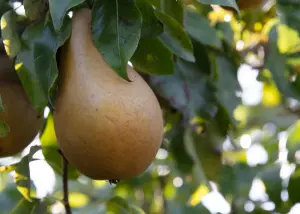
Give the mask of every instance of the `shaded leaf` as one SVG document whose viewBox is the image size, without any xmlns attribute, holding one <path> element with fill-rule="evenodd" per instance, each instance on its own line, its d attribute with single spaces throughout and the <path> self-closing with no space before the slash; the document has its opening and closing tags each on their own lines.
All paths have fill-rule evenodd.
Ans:
<svg viewBox="0 0 300 214">
<path fill-rule="evenodd" d="M 160 8 L 163 13 L 171 17 L 177 21 L 180 25 L 183 25 L 184 10 L 183 9 L 183 1 L 171 0 L 163 0 L 165 1 L 161 1 Z"/>
<path fill-rule="evenodd" d="M 300 33 L 300 28 L 299 24 L 300 20 L 300 12 L 299 14 L 300 8 L 300 3 L 299 1 L 291 0 L 278 0 L 276 5 L 279 12 L 280 12 L 280 16 L 279 16 L 281 23 L 285 24 L 293 28 L 298 31 L 299 35 Z"/>
<path fill-rule="evenodd" d="M 266 192 L 269 196 L 271 201 L 273 201 L 277 206 L 278 207 L 280 205 L 281 201 L 282 181 L 280 174 L 281 166 L 277 165 L 273 165 L 265 169 L 257 175 L 264 183 L 266 188 Z"/>
<path fill-rule="evenodd" d="M 293 203 L 299 203 L 300 201 L 300 190 L 299 192 L 300 184 L 300 169 L 298 168 L 297 167 L 295 171 L 292 175 L 289 180 L 288 189 L 289 196 L 289 200 Z"/>
<path fill-rule="evenodd" d="M 140 208 L 127 202 L 126 200 L 120 197 L 117 196 L 113 198 L 106 203 L 107 207 L 107 212 L 122 214 L 145 214 L 145 212 Z"/>
<path fill-rule="evenodd" d="M 3 120 L 0 120 L 0 138 L 6 137 L 10 131 L 9 125 Z"/>
<path fill-rule="evenodd" d="M 196 0 L 199 2 L 203 4 L 215 4 L 225 6 L 231 7 L 235 9 L 238 13 L 240 13 L 239 8 L 236 2 L 236 0 Z"/>
<path fill-rule="evenodd" d="M 154 13 L 154 9 L 147 1 L 141 0 L 136 0 L 137 6 L 138 6 L 142 16 L 142 21 L 141 38 L 155 37 L 159 35 L 163 32 L 163 27 L 162 23 L 158 20 Z"/>
<path fill-rule="evenodd" d="M 185 14 L 184 22 L 185 28 L 188 34 L 194 39 L 203 44 L 211 46 L 215 48 L 220 49 L 222 48 L 222 44 L 220 38 L 218 37 L 216 29 L 211 26 L 207 18 L 198 13 L 189 11 L 188 10 Z"/>
<path fill-rule="evenodd" d="M 48 9 L 48 1 L 46 0 L 24 0 L 24 3 L 23 1 L 26 17 L 27 17 L 31 20 L 36 20 L 42 18 L 45 14 Z"/>
<path fill-rule="evenodd" d="M 16 23 L 16 14 L 12 11 L 7 11 L 1 18 L 1 32 L 4 46 L 7 54 L 10 58 L 14 58 L 18 53 L 21 49 L 21 42 L 19 36 L 17 32 Z"/>
<path fill-rule="evenodd" d="M 155 11 L 155 14 L 159 20 L 163 23 L 164 27 L 164 33 L 160 35 L 160 38 L 167 47 L 176 55 L 188 61 L 194 62 L 195 60 L 193 53 L 193 47 L 192 43 L 190 39 L 183 28 L 176 20 L 169 16 L 159 11 Z"/>
<path fill-rule="evenodd" d="M 133 55 L 138 45 L 141 33 L 142 21 L 141 14 L 134 0 L 125 1 L 115 0 L 117 1 L 104 0 L 102 1 L 96 1 L 93 7 L 92 16 L 92 28 L 93 40 L 100 53 L 103 55 L 104 59 L 117 74 L 123 78 L 129 81 L 127 74 L 127 63 Z"/>
<path fill-rule="evenodd" d="M 42 22 L 29 26 L 22 35 L 22 39 L 26 46 L 22 47 L 21 51 L 18 55 L 15 63 L 15 67 L 26 92 L 32 103 L 38 111 L 42 111 L 47 104 L 49 97 L 49 93 L 58 75 L 58 71 L 56 59 L 56 53 L 58 48 L 69 38 L 71 31 L 70 19 L 66 19 L 65 25 L 62 32 L 56 33 L 50 20 L 45 24 Z"/>
<path fill-rule="evenodd" d="M 216 69 L 217 75 L 218 75 L 216 84 L 218 89 L 216 93 L 217 98 L 222 106 L 225 108 L 232 122 L 235 122 L 235 119 L 233 115 L 235 107 L 236 108 L 240 103 L 241 105 L 241 100 L 236 95 L 237 91 L 241 89 L 240 88 L 237 78 L 237 68 L 234 64 L 224 57 L 220 56 L 216 56 Z"/>
<path fill-rule="evenodd" d="M 139 45 L 136 51 L 131 60 L 132 63 L 137 70 L 145 73 L 152 74 L 172 74 L 174 71 L 173 56 L 171 52 L 165 47 L 159 39 L 155 38 L 144 38 L 140 40 Z"/>
<path fill-rule="evenodd" d="M 59 150 L 59 146 L 57 140 L 55 131 L 54 126 L 53 115 L 49 114 L 47 119 L 45 128 L 43 132 L 40 137 L 41 144 L 43 148 L 42 149 L 43 154 L 46 160 L 49 164 L 58 174 L 62 174 L 62 158 L 58 151 Z M 80 174 L 76 169 L 69 165 L 68 170 L 68 175 L 69 179 L 76 179 L 78 178 Z"/>
<path fill-rule="evenodd" d="M 289 152 L 288 155 L 288 159 L 293 162 L 295 159 L 295 154 L 300 148 L 300 120 L 297 120 L 288 130 L 287 142 L 286 145 Z"/>
<path fill-rule="evenodd" d="M 32 146 L 28 155 L 24 156 L 20 162 L 18 164 L 15 170 L 14 180 L 20 193 L 22 194 L 25 199 L 31 202 L 32 202 L 32 199 L 30 194 L 31 188 L 31 184 L 30 173 L 29 164 L 32 160 L 32 156 L 41 148 L 38 146 Z"/>
<path fill-rule="evenodd" d="M 216 28 L 222 33 L 222 37 L 229 45 L 233 45 L 234 39 L 234 33 L 232 28 L 230 24 L 231 23 L 225 22 L 219 22 L 216 24 Z"/>
<path fill-rule="evenodd" d="M 56 31 L 60 31 L 63 25 L 63 22 L 66 15 L 69 10 L 74 7 L 84 2 L 86 0 L 63 0 L 65 1 L 57 0 L 49 0 L 49 7 L 51 15 L 52 21 L 53 19 L 53 24 L 54 28 Z"/>
<path fill-rule="evenodd" d="M 29 213 L 27 214 L 35 213 L 34 210 L 37 205 L 39 201 L 36 199 L 31 202 L 28 201 L 24 199 L 21 199 L 17 205 L 10 213 L 11 214 L 22 214 Z"/>
<path fill-rule="evenodd" d="M 196 65 L 192 63 L 185 61 L 181 59 L 176 59 L 175 68 L 174 74 L 170 75 L 151 76 L 150 79 L 152 85 L 157 92 L 158 93 L 169 101 L 170 105 L 179 111 L 183 113 L 186 119 L 191 119 L 195 116 L 199 115 L 206 118 L 210 118 L 217 113 L 217 107 L 215 102 L 214 93 L 215 89 L 214 88 L 209 81 L 207 77 L 200 73 Z"/>
<path fill-rule="evenodd" d="M 268 54 L 265 59 L 265 65 L 267 69 L 269 69 L 276 84 L 276 85 L 280 92 L 289 97 L 292 97 L 296 99 L 300 99 L 300 97 L 293 86 L 293 84 L 289 82 L 288 77 L 289 76 L 288 69 L 286 62 L 286 56 L 280 53 L 280 52 L 277 46 L 278 37 L 277 30 L 277 25 L 275 25 L 271 30 L 269 34 L 270 40 L 269 39 L 268 50 Z"/>
</svg>

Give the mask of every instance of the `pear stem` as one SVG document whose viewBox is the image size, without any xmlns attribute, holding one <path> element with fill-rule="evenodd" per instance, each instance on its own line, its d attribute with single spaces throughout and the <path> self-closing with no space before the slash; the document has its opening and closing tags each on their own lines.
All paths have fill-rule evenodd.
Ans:
<svg viewBox="0 0 300 214">
<path fill-rule="evenodd" d="M 59 150 L 59 152 L 62 158 L 63 172 L 62 176 L 63 186 L 63 203 L 65 207 L 66 213 L 67 214 L 72 214 L 72 211 L 69 202 L 69 197 L 68 180 L 68 162 L 64 155 L 63 154 L 61 150 Z"/>
</svg>

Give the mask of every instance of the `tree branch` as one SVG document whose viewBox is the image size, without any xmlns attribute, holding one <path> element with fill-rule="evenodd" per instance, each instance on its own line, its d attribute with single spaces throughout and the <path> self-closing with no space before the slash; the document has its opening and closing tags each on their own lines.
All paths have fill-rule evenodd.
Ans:
<svg viewBox="0 0 300 214">
<path fill-rule="evenodd" d="M 69 196 L 68 183 L 68 162 L 64 155 L 63 154 L 61 150 L 59 150 L 59 152 L 62 158 L 63 172 L 62 176 L 63 186 L 63 202 L 65 207 L 66 213 L 67 214 L 72 214 L 71 208 L 69 203 L 69 199 L 68 194 Z"/>
</svg>

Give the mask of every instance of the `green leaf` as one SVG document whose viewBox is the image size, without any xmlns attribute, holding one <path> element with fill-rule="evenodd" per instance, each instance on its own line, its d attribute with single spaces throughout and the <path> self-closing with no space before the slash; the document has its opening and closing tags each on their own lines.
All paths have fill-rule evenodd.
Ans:
<svg viewBox="0 0 300 214">
<path fill-rule="evenodd" d="M 183 7 L 183 1 L 173 0 L 163 0 L 162 2 L 161 0 L 160 8 L 163 13 L 171 17 L 176 20 L 179 24 L 183 25 L 184 10 Z"/>
<path fill-rule="evenodd" d="M 170 75 L 151 76 L 150 78 L 152 86 L 157 93 L 168 100 L 171 106 L 172 106 L 179 111 L 182 112 L 187 120 L 191 119 L 196 116 L 201 116 L 206 118 L 210 118 L 214 116 L 217 112 L 217 108 L 214 95 L 215 89 L 206 76 L 200 73 L 200 72 L 196 65 L 178 58 L 176 59 L 175 68 L 174 74 Z"/>
<path fill-rule="evenodd" d="M 219 22 L 216 24 L 216 28 L 221 32 L 222 36 L 222 37 L 230 46 L 234 45 L 234 33 L 232 28 L 230 24 L 231 23 L 225 22 Z"/>
<path fill-rule="evenodd" d="M 141 33 L 142 21 L 141 14 L 134 0 L 123 1 L 119 0 L 112 1 L 108 0 L 104 0 L 100 1 L 96 1 L 93 7 L 92 14 L 92 24 L 93 40 L 99 52 L 103 55 L 104 59 L 117 74 L 128 81 L 127 68 L 127 63 L 133 55 L 138 45 Z"/>
<path fill-rule="evenodd" d="M 1 18 L 1 32 L 4 46 L 7 54 L 10 58 L 14 58 L 18 53 L 21 49 L 21 42 L 19 36 L 17 32 L 16 23 L 16 14 L 12 11 L 7 11 Z"/>
<path fill-rule="evenodd" d="M 154 38 L 161 34 L 163 31 L 163 27 L 162 23 L 158 20 L 154 13 L 154 9 L 147 1 L 141 0 L 137 0 L 136 2 L 139 9 L 141 13 L 143 22 L 142 20 L 141 38 L 145 38 L 152 37 Z"/>
<path fill-rule="evenodd" d="M 217 98 L 222 105 L 226 110 L 229 116 L 229 117 L 234 124 L 236 120 L 233 115 L 234 111 L 239 104 L 241 104 L 241 100 L 236 95 L 236 93 L 240 88 L 237 78 L 237 67 L 231 62 L 226 58 L 222 56 L 217 56 L 216 59 L 216 69 L 217 75 L 218 75 L 216 84 L 218 89 L 216 93 L 217 94 Z"/>
<path fill-rule="evenodd" d="M 49 5 L 52 21 L 53 19 L 53 25 L 55 30 L 58 32 L 60 31 L 63 25 L 63 22 L 66 15 L 69 10 L 74 7 L 84 2 L 86 0 L 63 0 L 65 1 L 57 0 L 49 0 Z"/>
<path fill-rule="evenodd" d="M 43 132 L 40 137 L 41 144 L 43 148 L 42 149 L 43 154 L 47 162 L 55 171 L 56 172 L 61 175 L 63 171 L 62 168 L 62 158 L 58 151 L 59 150 L 59 146 L 57 140 L 54 127 L 53 115 L 49 114 L 47 119 L 45 128 Z M 76 179 L 79 177 L 80 173 L 74 168 L 70 166 L 68 168 L 68 175 L 69 179 Z"/>
<path fill-rule="evenodd" d="M 175 71 L 174 70 L 173 56 L 169 49 L 165 47 L 159 39 L 155 38 L 145 38 L 140 40 L 139 45 L 136 51 L 131 60 L 132 63 L 137 70 L 145 73 L 152 74 L 171 74 Z"/>
<path fill-rule="evenodd" d="M 185 14 L 185 20 L 184 18 L 185 24 L 185 28 L 188 34 L 197 41 L 205 45 L 208 45 L 218 49 L 222 49 L 222 44 L 220 39 L 217 34 L 217 30 L 211 26 L 207 18 L 198 13 L 189 11 L 188 10 Z"/>
<path fill-rule="evenodd" d="M 300 169 L 298 168 L 297 167 L 295 171 L 292 175 L 289 180 L 288 189 L 289 196 L 289 200 L 293 203 L 299 203 L 300 199 L 300 190 L 299 192 L 300 186 Z"/>
<path fill-rule="evenodd" d="M 35 199 L 31 202 L 28 201 L 24 199 L 21 199 L 17 205 L 10 213 L 11 214 L 31 214 L 35 213 L 34 210 L 37 205 L 39 202 L 39 200 L 37 199 Z"/>
<path fill-rule="evenodd" d="M 145 214 L 145 212 L 140 208 L 134 205 L 130 204 L 124 199 L 118 196 L 116 196 L 110 200 L 106 203 L 107 207 L 107 213 L 111 213 L 126 214 Z"/>
<path fill-rule="evenodd" d="M 1 95 L 0 96 L 0 113 L 6 112 L 5 111 L 5 110 L 3 106 Z"/>
<path fill-rule="evenodd" d="M 239 8 L 236 2 L 236 0 L 196 0 L 202 4 L 207 4 L 211 5 L 212 4 L 216 4 L 218 5 L 231 7 L 233 8 L 240 14 Z"/>
<path fill-rule="evenodd" d="M 155 11 L 155 14 L 159 20 L 163 23 L 164 27 L 164 33 L 160 35 L 160 38 L 167 47 L 176 55 L 188 61 L 194 62 L 195 58 L 193 54 L 193 47 L 192 43 L 190 39 L 183 28 L 176 20 L 169 16 L 159 11 Z"/>
<path fill-rule="evenodd" d="M 277 46 L 278 36 L 277 29 L 277 25 L 275 25 L 271 30 L 269 34 L 268 54 L 265 58 L 265 65 L 267 69 L 269 69 L 272 74 L 273 80 L 275 81 L 276 85 L 280 92 L 289 97 L 292 97 L 296 99 L 300 99 L 299 92 L 298 94 L 294 86 L 288 79 L 289 76 L 287 62 L 287 58 L 285 55 L 281 54 Z"/>
<path fill-rule="evenodd" d="M 300 2 L 298 1 L 290 0 L 278 0 L 276 6 L 280 15 L 279 17 L 282 24 L 285 24 L 293 28 L 298 31 L 299 35 L 300 33 L 300 28 L 299 24 L 300 20 L 300 12 L 299 14 L 300 8 Z"/>
<path fill-rule="evenodd" d="M 48 1 L 46 0 L 24 0 L 24 6 L 26 17 L 27 17 L 31 20 L 36 20 L 42 18 L 45 13 L 47 12 L 48 8 Z"/>
<path fill-rule="evenodd" d="M 10 131 L 9 125 L 4 121 L 2 120 L 0 120 L 0 138 L 6 137 Z"/>
<path fill-rule="evenodd" d="M 287 142 L 286 145 L 289 152 L 288 155 L 288 159 L 293 162 L 295 159 L 295 154 L 300 148 L 300 120 L 297 120 L 288 130 Z"/>
<path fill-rule="evenodd" d="M 56 33 L 50 20 L 45 24 L 42 22 L 29 26 L 22 35 L 22 39 L 25 44 L 21 51 L 18 55 L 15 63 L 15 67 L 21 81 L 26 92 L 35 108 L 39 111 L 43 111 L 44 107 L 47 105 L 49 97 L 49 93 L 58 75 L 58 71 L 56 59 L 56 53 L 58 48 L 69 38 L 71 31 L 71 26 L 70 19 L 67 18 L 62 32 Z"/>
<path fill-rule="evenodd" d="M 280 176 L 280 174 L 281 166 L 277 165 L 272 165 L 265 169 L 257 175 L 264 183 L 266 188 L 266 192 L 269 196 L 270 200 L 274 202 L 277 206 L 279 206 L 281 202 L 281 193 L 283 188 L 282 187 L 282 180 Z"/>
<path fill-rule="evenodd" d="M 28 155 L 24 156 L 20 162 L 18 164 L 15 170 L 14 180 L 20 193 L 22 194 L 25 199 L 31 202 L 33 201 L 31 197 L 30 191 L 31 189 L 31 183 L 30 174 L 29 163 L 32 161 L 33 157 L 33 155 L 41 148 L 38 146 L 32 146 Z"/>
</svg>

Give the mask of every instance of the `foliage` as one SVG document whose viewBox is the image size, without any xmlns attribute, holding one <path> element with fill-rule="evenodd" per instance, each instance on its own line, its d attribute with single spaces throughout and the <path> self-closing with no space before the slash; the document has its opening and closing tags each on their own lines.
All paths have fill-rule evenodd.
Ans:
<svg viewBox="0 0 300 214">
<path fill-rule="evenodd" d="M 221 208 L 220 193 L 230 206 L 230 213 L 263 213 L 287 213 L 300 199 L 299 189 L 300 185 L 299 153 L 300 137 L 299 133 L 300 97 L 300 2 L 293 0 L 264 0 L 254 7 L 245 9 L 241 0 L 119 0 L 112 1 L 104 0 L 26 0 L 22 1 L 0 0 L 1 36 L 7 55 L 13 60 L 17 74 L 33 106 L 40 112 L 50 110 L 43 128 L 35 140 L 39 145 L 32 145 L 16 157 L 0 159 L 0 213 L 54 213 L 58 210 L 64 210 L 62 198 L 63 194 L 61 159 L 53 125 L 52 113 L 59 76 L 60 50 L 71 35 L 71 12 L 83 7 L 92 8 L 92 22 L 93 42 L 106 61 L 117 74 L 127 80 L 126 66 L 129 62 L 144 77 L 159 99 L 165 118 L 165 136 L 161 148 L 151 166 L 142 174 L 134 179 L 123 180 L 115 186 L 103 181 L 92 180 L 82 175 L 75 168 L 69 167 L 69 200 L 74 213 L 181 213 L 213 213 L 222 212 Z M 49 194 L 38 195 L 39 187 L 32 177 L 31 165 L 37 162 L 46 162 L 54 170 L 56 182 Z M 249 103 L 245 97 L 252 81 L 261 89 L 258 101 Z M 0 120 L 0 138 L 8 134 L 10 125 Z M 254 197 L 252 191 L 260 188 L 267 197 Z M 0 96 L 0 113 L 4 111 Z M 250 98 L 256 95 L 252 86 Z M 228 213 L 227 208 L 223 206 L 223 212 Z M 25 7 L 25 14 L 19 11 Z"/>
</svg>

